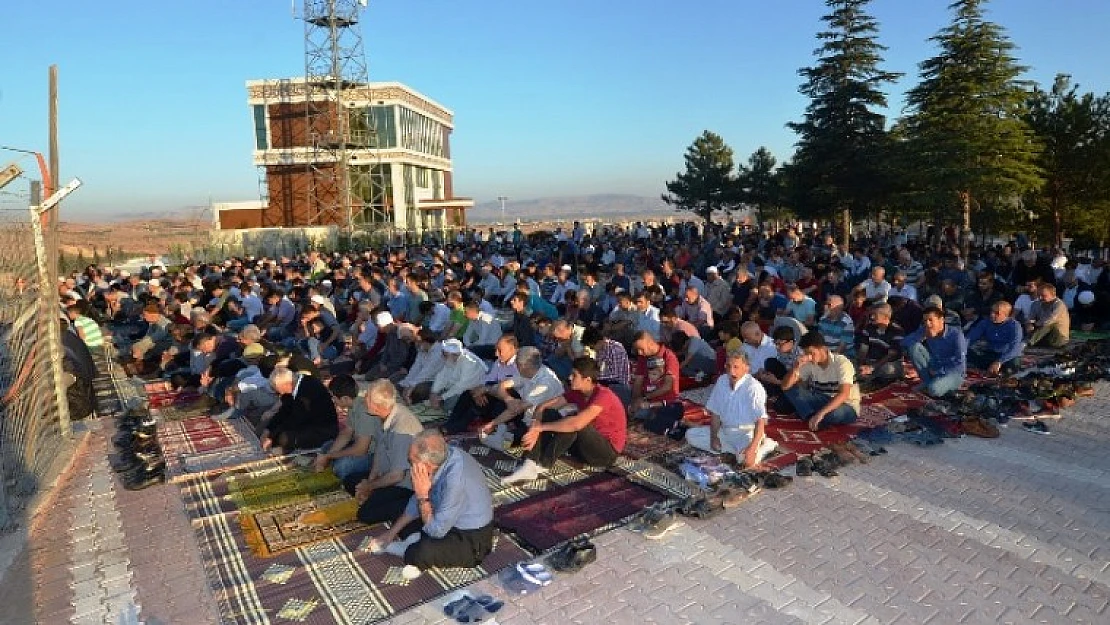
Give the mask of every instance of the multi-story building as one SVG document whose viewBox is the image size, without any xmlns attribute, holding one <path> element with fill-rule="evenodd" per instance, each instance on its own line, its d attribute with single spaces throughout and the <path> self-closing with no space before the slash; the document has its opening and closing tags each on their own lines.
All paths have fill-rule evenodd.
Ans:
<svg viewBox="0 0 1110 625">
<path fill-rule="evenodd" d="M 342 96 L 317 105 L 346 109 L 344 123 L 331 123 L 328 132 L 311 132 L 309 119 L 321 119 L 319 111 L 309 116 L 304 78 L 247 81 L 248 103 L 252 109 L 255 132 L 254 163 L 264 171 L 263 201 L 258 208 L 227 208 L 216 218 L 222 228 L 329 226 L 377 229 L 385 227 L 411 233 L 450 230 L 466 227 L 465 211 L 474 205 L 470 198 L 455 197 L 450 145 L 454 113 L 404 84 L 388 82 L 346 86 Z M 342 181 L 344 176 L 350 176 L 350 202 L 336 197 L 343 184 L 329 186 L 323 178 Z M 339 138 L 326 136 L 343 127 L 346 137 L 338 147 Z M 376 180 L 383 192 L 374 193 L 370 186 Z M 369 128 L 375 127 L 377 140 L 370 138 Z M 345 158 L 348 170 L 344 171 L 340 163 Z"/>
</svg>

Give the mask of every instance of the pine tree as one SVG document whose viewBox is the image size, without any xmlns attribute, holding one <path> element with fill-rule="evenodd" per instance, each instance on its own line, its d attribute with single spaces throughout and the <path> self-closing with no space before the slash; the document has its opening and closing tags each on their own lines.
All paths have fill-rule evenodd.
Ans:
<svg viewBox="0 0 1110 625">
<path fill-rule="evenodd" d="M 1110 181 L 1105 173 L 1110 167 L 1110 94 L 1098 97 L 1091 93 L 1078 94 L 1078 85 L 1072 83 L 1068 75 L 1057 75 L 1050 92 L 1036 88 L 1029 101 L 1025 119 L 1042 149 L 1038 161 L 1045 177 L 1045 183 L 1031 198 L 1033 207 L 1039 212 L 1043 211 L 1050 221 L 1055 245 L 1062 245 L 1065 230 L 1094 224 L 1099 235 L 1105 234 L 1109 216 L 1105 210 L 1110 202 Z"/>
<path fill-rule="evenodd" d="M 888 105 L 882 87 L 901 75 L 881 69 L 883 46 L 877 42 L 878 22 L 865 11 L 871 0 L 825 0 L 831 12 L 821 18 L 828 27 L 816 35 L 821 45 L 813 52 L 817 57 L 816 65 L 798 70 L 805 81 L 798 90 L 811 99 L 802 121 L 787 125 L 800 135 L 788 176 L 796 202 L 795 212 L 812 217 L 839 218 L 842 222 L 842 241 L 848 243 L 853 211 L 873 206 L 883 185 L 881 179 L 886 117 L 876 110 Z"/>
<path fill-rule="evenodd" d="M 906 134 L 910 141 L 915 163 L 913 171 L 923 186 L 933 190 L 942 204 L 954 203 L 959 207 L 961 244 L 966 255 L 972 224 L 972 212 L 980 201 L 992 204 L 1014 202 L 1024 193 L 1041 185 L 1036 143 L 1023 117 L 1029 93 L 1026 84 L 1019 79 L 1025 68 L 1019 65 L 1013 55 L 1015 48 L 1000 26 L 984 19 L 983 0 L 957 0 L 948 7 L 954 11 L 953 22 L 931 38 L 940 48 L 939 54 L 919 64 L 921 82 L 907 93 L 908 114 L 904 121 Z"/>
<path fill-rule="evenodd" d="M 755 208 L 759 222 L 763 224 L 775 207 L 779 206 L 782 199 L 781 182 L 775 170 L 776 164 L 776 159 L 767 148 L 762 146 L 749 157 L 746 165 L 740 164 L 737 181 L 740 191 L 740 198 L 743 203 Z"/>
<path fill-rule="evenodd" d="M 733 175 L 734 163 L 733 151 L 718 134 L 705 130 L 688 148 L 685 155 L 685 171 L 677 173 L 675 181 L 665 183 L 668 193 L 661 195 L 663 201 L 681 211 L 689 211 L 700 217 L 709 225 L 715 212 L 729 213 L 738 206 L 738 196 L 735 179 Z"/>
</svg>

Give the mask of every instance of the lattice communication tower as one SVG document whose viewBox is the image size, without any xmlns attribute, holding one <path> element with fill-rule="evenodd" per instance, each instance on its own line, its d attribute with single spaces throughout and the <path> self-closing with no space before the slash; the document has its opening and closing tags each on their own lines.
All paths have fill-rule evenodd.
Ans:
<svg viewBox="0 0 1110 625">
<path fill-rule="evenodd" d="M 392 223 L 392 210 L 385 195 L 386 184 L 378 150 L 380 144 L 374 116 L 370 111 L 368 69 L 360 26 L 360 16 L 365 7 L 365 0 L 304 0 L 306 108 L 308 137 L 310 145 L 308 203 L 310 224 L 315 225 L 338 224 L 352 232 L 356 229 L 376 229 Z"/>
</svg>

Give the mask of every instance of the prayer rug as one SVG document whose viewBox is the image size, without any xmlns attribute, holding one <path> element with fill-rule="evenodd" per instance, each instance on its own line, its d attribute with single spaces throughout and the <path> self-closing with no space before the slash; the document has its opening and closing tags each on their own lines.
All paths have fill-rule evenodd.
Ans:
<svg viewBox="0 0 1110 625">
<path fill-rule="evenodd" d="M 232 475 L 226 477 L 227 494 L 238 510 L 251 512 L 275 509 L 314 500 L 329 493 L 342 490 L 341 480 L 331 471 L 317 472 L 311 469 L 288 467 L 276 472 L 260 475 Z"/>
<path fill-rule="evenodd" d="M 1072 329 L 1070 333 L 1070 337 L 1071 341 L 1079 341 L 1102 340 L 1110 338 L 1110 332 L 1085 332 Z"/>
<path fill-rule="evenodd" d="M 163 391 L 146 391 L 148 401 L 151 408 L 175 407 L 180 407 L 184 408 L 192 406 L 201 396 L 196 390 L 175 389 Z M 152 384 L 157 385 L 164 384 L 161 382 L 155 382 L 153 383 L 147 383 L 148 388 Z"/>
<path fill-rule="evenodd" d="M 219 498 L 212 495 L 211 488 L 217 483 L 212 476 L 192 479 L 187 496 L 197 501 L 190 514 L 208 578 L 217 600 L 221 621 L 233 625 L 262 625 L 272 623 L 341 624 L 348 625 L 378 623 L 414 606 L 435 600 L 456 589 L 484 578 L 530 556 L 508 536 L 497 536 L 493 551 L 478 568 L 430 569 L 417 579 L 405 582 L 396 574 L 404 564 L 400 558 L 386 554 L 371 554 L 368 549 L 371 538 L 384 532 L 381 526 L 371 528 L 364 526 L 344 535 L 325 539 L 264 558 L 253 554 L 248 548 L 242 526 L 234 513 L 225 513 Z"/>
<path fill-rule="evenodd" d="M 634 425 L 628 428 L 625 446 L 622 452 L 625 456 L 635 459 L 651 459 L 680 450 L 687 446 L 684 440 L 675 440 L 669 437 L 648 431 L 638 426 Z"/>
<path fill-rule="evenodd" d="M 450 443 L 472 456 L 482 467 L 496 507 L 520 501 L 556 486 L 572 484 L 604 471 L 604 469 L 582 465 L 569 458 L 559 459 L 544 476 L 532 481 L 506 485 L 502 483 L 502 478 L 510 474 L 519 467 L 523 448 L 517 447 L 506 450 L 500 450 L 484 445 L 475 435 L 460 435 L 451 438 Z"/>
<path fill-rule="evenodd" d="M 211 409 L 201 404 L 190 403 L 186 404 L 180 404 L 173 403 L 157 407 L 151 406 L 151 413 L 163 421 L 170 421 L 188 419 L 194 417 L 204 416 L 212 413 Z"/>
<path fill-rule="evenodd" d="M 425 402 L 420 403 L 409 407 L 412 412 L 422 424 L 428 424 L 447 419 L 447 415 L 443 408 L 436 408 Z"/>
<path fill-rule="evenodd" d="M 568 486 L 559 486 L 533 497 L 495 509 L 494 520 L 499 527 L 511 532 L 519 539 L 537 552 L 542 552 L 582 534 L 590 534 L 622 523 L 648 506 L 666 499 L 660 493 L 611 473 L 602 473 Z"/>
<path fill-rule="evenodd" d="M 217 421 L 207 416 L 201 416 L 174 421 L 160 421 L 158 427 L 158 437 L 166 463 L 168 475 L 173 478 L 189 471 L 205 470 L 218 467 L 221 461 L 224 467 L 264 457 L 257 439 L 243 420 L 229 421 Z"/>
<path fill-rule="evenodd" d="M 865 428 L 855 424 L 824 426 L 817 432 L 810 431 L 806 422 L 795 417 L 773 417 L 768 420 L 766 427 L 766 434 L 778 443 L 781 454 L 765 460 L 764 464 L 779 469 L 795 464 L 799 455 L 811 454 L 834 443 L 846 442 Z"/>
</svg>

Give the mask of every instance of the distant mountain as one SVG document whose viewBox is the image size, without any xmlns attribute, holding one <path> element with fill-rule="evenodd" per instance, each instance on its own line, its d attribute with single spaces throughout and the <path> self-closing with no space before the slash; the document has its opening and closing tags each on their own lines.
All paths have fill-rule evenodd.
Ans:
<svg viewBox="0 0 1110 625">
<path fill-rule="evenodd" d="M 674 216 L 676 212 L 658 198 L 619 194 L 598 194 L 579 196 L 566 196 L 521 200 L 507 200 L 504 221 L 509 222 L 517 220 L 532 221 L 539 219 L 549 220 L 621 217 Z M 468 223 L 502 222 L 501 206 L 498 201 L 478 203 L 467 213 Z"/>
</svg>

